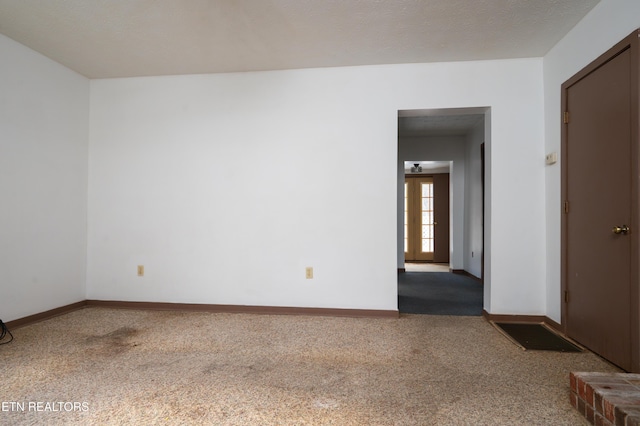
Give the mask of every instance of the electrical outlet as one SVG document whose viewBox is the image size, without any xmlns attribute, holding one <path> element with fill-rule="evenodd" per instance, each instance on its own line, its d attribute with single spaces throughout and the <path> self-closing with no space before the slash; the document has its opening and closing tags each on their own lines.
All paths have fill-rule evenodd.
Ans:
<svg viewBox="0 0 640 426">
<path fill-rule="evenodd" d="M 313 267 L 306 267 L 306 279 L 313 279 Z"/>
<path fill-rule="evenodd" d="M 138 265 L 137 268 L 137 275 L 140 276 L 144 276 L 144 266 L 142 265 Z"/>
</svg>

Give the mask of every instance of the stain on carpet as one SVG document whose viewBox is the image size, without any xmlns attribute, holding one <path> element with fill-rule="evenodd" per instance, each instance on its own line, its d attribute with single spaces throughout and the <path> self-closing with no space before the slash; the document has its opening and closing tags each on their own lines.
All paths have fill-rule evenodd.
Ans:
<svg viewBox="0 0 640 426">
<path fill-rule="evenodd" d="M 94 355 L 103 356 L 113 356 L 125 352 L 139 345 L 132 339 L 139 334 L 139 330 L 129 327 L 122 327 L 106 334 L 89 336 L 85 339 L 85 343 L 90 346 L 89 352 Z"/>
</svg>

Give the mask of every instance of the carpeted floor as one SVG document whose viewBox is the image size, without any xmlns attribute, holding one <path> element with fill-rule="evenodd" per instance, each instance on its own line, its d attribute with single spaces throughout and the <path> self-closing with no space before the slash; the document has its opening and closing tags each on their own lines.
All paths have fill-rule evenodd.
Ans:
<svg viewBox="0 0 640 426">
<path fill-rule="evenodd" d="M 77 311 L 47 321 L 13 330 L 15 341 L 0 347 L 0 424 L 93 424 L 332 425 L 578 425 L 587 423 L 569 403 L 569 371 L 617 371 L 589 352 L 576 354 L 525 352 L 509 341 L 482 318 L 417 315 L 403 315 L 398 319 L 368 319 L 118 310 L 93 307 Z M 76 405 L 80 411 L 66 411 Z"/>
<path fill-rule="evenodd" d="M 463 275 L 443 272 L 404 272 L 398 274 L 398 303 L 400 313 L 407 313 L 441 315 L 474 316 L 482 315 L 483 303 L 483 287 L 479 281 Z"/>
</svg>

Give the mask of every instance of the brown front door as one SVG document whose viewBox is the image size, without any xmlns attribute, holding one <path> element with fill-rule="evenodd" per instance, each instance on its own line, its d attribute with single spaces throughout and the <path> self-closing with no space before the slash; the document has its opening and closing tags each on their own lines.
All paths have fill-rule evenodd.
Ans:
<svg viewBox="0 0 640 426">
<path fill-rule="evenodd" d="M 637 296 L 637 277 L 632 268 L 637 267 L 637 261 L 633 260 L 634 240 L 639 232 L 632 205 L 635 188 L 632 178 L 635 149 L 631 123 L 639 123 L 632 119 L 633 91 L 631 62 L 636 58 L 629 48 L 623 48 L 587 68 L 563 85 L 564 122 L 563 139 L 563 209 L 564 299 L 563 320 L 566 334 L 588 348 L 626 370 L 632 370 L 632 319 L 636 314 L 638 301 L 633 302 L 631 297 Z"/>
<path fill-rule="evenodd" d="M 449 174 L 435 174 L 431 175 L 407 176 L 405 180 L 405 261 L 431 261 L 445 263 L 449 263 Z"/>
</svg>

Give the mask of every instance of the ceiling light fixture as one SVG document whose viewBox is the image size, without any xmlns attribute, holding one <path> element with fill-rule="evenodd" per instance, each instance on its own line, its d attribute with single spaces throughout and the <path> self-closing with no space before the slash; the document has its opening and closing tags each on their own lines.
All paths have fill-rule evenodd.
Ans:
<svg viewBox="0 0 640 426">
<path fill-rule="evenodd" d="M 414 163 L 414 167 L 411 168 L 411 172 L 414 173 L 418 172 L 422 172 L 422 168 L 419 163 Z"/>
</svg>

